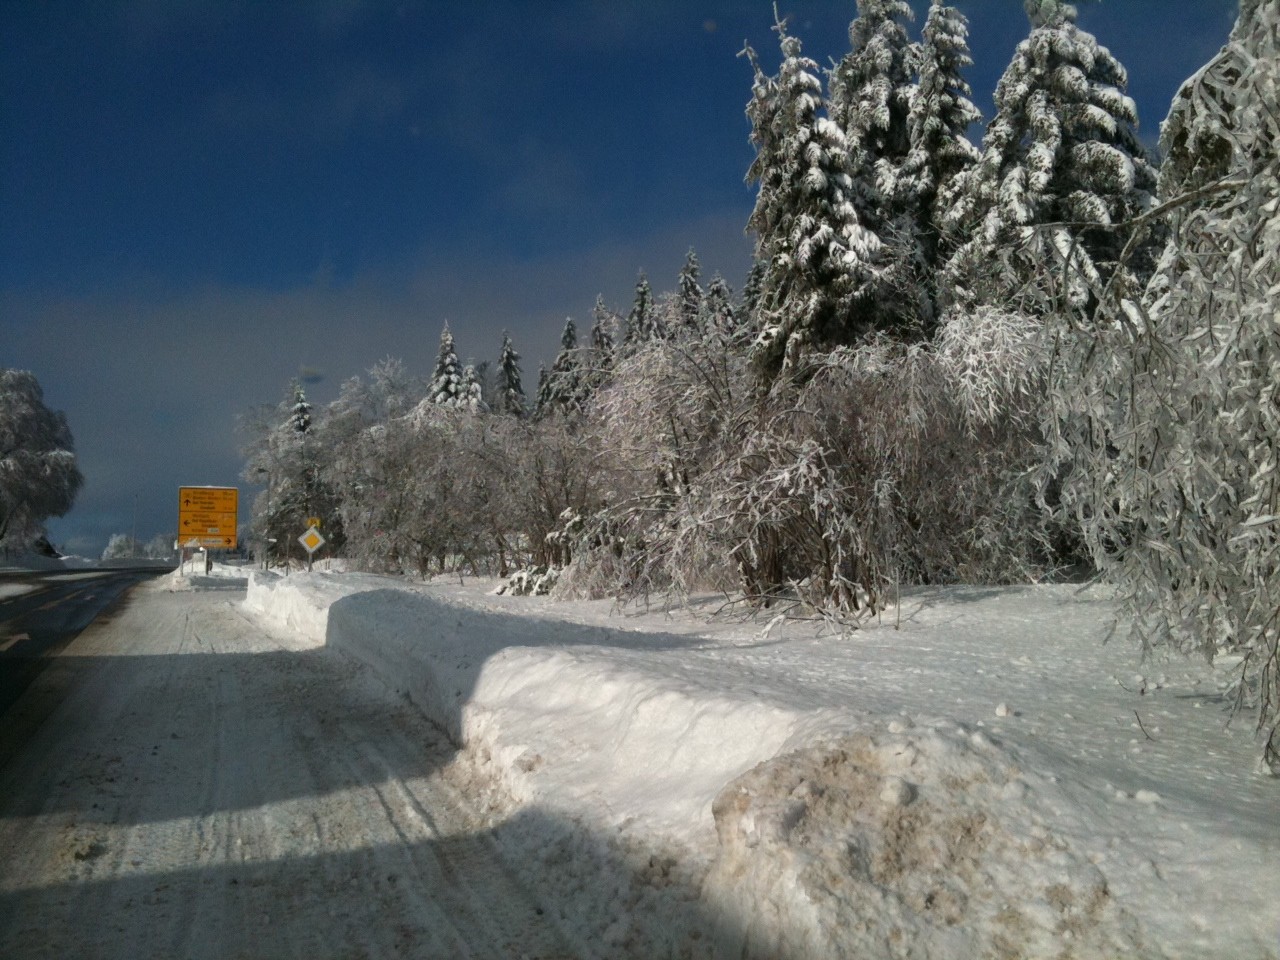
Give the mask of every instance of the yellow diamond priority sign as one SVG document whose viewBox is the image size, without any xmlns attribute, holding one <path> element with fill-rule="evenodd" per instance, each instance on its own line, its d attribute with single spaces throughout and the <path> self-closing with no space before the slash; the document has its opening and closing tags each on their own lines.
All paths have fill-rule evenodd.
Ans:
<svg viewBox="0 0 1280 960">
<path fill-rule="evenodd" d="M 303 535 L 298 538 L 298 542 L 307 550 L 308 554 L 312 554 L 327 542 L 316 528 L 312 526 Z"/>
</svg>

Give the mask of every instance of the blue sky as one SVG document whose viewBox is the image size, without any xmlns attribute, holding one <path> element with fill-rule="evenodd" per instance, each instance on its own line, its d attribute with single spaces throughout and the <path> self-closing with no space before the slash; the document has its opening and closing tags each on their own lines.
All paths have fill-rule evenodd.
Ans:
<svg viewBox="0 0 1280 960">
<path fill-rule="evenodd" d="M 752 74 L 738 53 L 748 40 L 769 66 L 777 61 L 769 0 L 473 0 L 466 2 L 351 0 L 81 0 L 0 0 L 0 364 L 34 370 L 52 407 L 67 411 L 87 482 L 74 512 L 50 525 L 56 544 L 95 555 L 111 533 L 135 529 L 142 539 L 175 528 L 178 485 L 238 483 L 237 413 L 282 396 L 290 379 L 307 370 L 315 402 L 333 399 L 340 383 L 390 354 L 427 375 L 446 319 L 463 355 L 478 361 L 495 356 L 505 327 L 525 357 L 526 383 L 553 353 L 566 315 L 586 324 L 597 293 L 625 311 L 641 268 L 658 290 L 669 289 L 689 247 L 696 248 L 706 275 L 721 271 L 737 290 L 749 264 L 750 241 L 742 232 L 755 195 L 742 179 L 752 156 L 745 114 Z M 1080 22 L 1127 65 L 1145 139 L 1153 143 L 1177 84 L 1222 46 L 1234 18 L 1234 0 L 1104 0 L 1082 8 Z M 973 0 L 958 5 L 970 16 L 975 102 L 989 115 L 992 88 L 1027 27 L 1020 0 Z M 854 0 L 797 0 L 779 5 L 812 58 L 824 65 L 845 53 Z"/>
</svg>

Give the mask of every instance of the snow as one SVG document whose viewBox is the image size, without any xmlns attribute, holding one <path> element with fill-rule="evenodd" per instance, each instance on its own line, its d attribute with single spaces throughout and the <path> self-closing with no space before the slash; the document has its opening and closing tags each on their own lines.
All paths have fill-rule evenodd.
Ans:
<svg viewBox="0 0 1280 960">
<path fill-rule="evenodd" d="M 1122 640 L 1103 646 L 1111 604 L 1100 592 L 1060 586 L 917 589 L 881 621 L 844 633 L 804 623 L 710 618 L 718 599 L 671 612 L 495 595 L 489 582 L 418 584 L 361 574 L 253 574 L 244 605 L 265 623 L 360 660 L 446 731 L 501 800 L 504 844 L 551 893 L 590 902 L 577 917 L 583 942 L 601 944 L 602 955 L 877 957 L 1280 957 L 1280 784 L 1253 771 L 1256 744 L 1244 719 L 1227 726 L 1229 670 L 1181 660 L 1140 664 Z"/>
</svg>

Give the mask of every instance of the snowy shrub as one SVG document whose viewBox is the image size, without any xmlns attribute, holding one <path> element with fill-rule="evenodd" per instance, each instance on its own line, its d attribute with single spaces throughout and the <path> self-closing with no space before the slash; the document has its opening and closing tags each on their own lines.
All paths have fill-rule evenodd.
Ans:
<svg viewBox="0 0 1280 960">
<path fill-rule="evenodd" d="M 497 589 L 496 593 L 514 596 L 544 596 L 550 594 L 555 587 L 560 577 L 561 569 L 557 567 L 535 567 L 517 570 Z"/>
<path fill-rule="evenodd" d="M 1051 415 L 1046 422 L 1050 472 L 1068 468 L 1061 505 L 1075 515 L 1099 567 L 1120 586 L 1121 613 L 1146 651 L 1161 646 L 1212 658 L 1226 654 L 1240 658 L 1237 704 L 1255 708 L 1265 764 L 1280 774 L 1280 391 L 1280 161 L 1276 156 L 1280 135 L 1280 11 L 1274 3 L 1245 2 L 1231 42 L 1180 90 L 1163 133 L 1168 158 L 1160 185 L 1171 236 L 1146 293 L 1113 284 L 1088 335 L 1067 314 L 1058 318 L 1062 355 L 1051 382 Z"/>
<path fill-rule="evenodd" d="M 971 414 L 958 397 L 949 366 L 930 344 L 905 345 L 880 337 L 816 360 L 812 376 L 794 396 L 773 396 L 744 450 L 718 478 L 717 515 L 739 564 L 748 594 L 768 600 L 772 594 L 792 595 L 818 610 L 843 615 L 880 609 L 890 600 L 888 589 L 899 583 L 1006 581 L 1041 575 L 1049 558 L 1032 498 L 1014 486 L 1030 461 L 1033 435 L 1017 416 L 994 414 L 984 420 Z"/>
<path fill-rule="evenodd" d="M 1039 373 L 1036 341 L 1017 317 L 985 313 L 974 322 L 952 318 L 940 346 L 899 344 L 885 337 L 810 360 L 799 388 L 778 389 L 763 398 L 750 388 L 747 344 L 708 336 L 657 343 L 620 364 L 612 387 L 600 397 L 595 428 L 612 443 L 614 470 L 605 486 L 613 496 L 593 515 L 573 518 L 579 539 L 557 595 L 647 598 L 652 592 L 686 594 L 693 589 L 739 590 L 751 604 L 795 603 L 827 616 L 859 616 L 884 607 L 895 583 L 1010 580 L 1043 575 L 1053 561 L 1026 473 L 1033 463 L 1035 422 L 1028 399 Z"/>
<path fill-rule="evenodd" d="M 725 428 L 750 401 L 746 331 L 732 334 L 715 321 L 681 326 L 671 337 L 640 342 L 614 367 L 610 384 L 597 395 L 587 429 L 599 444 L 607 443 L 611 457 L 594 465 L 601 494 L 597 508 L 578 515 L 560 538 L 575 540 L 573 559 L 557 592 L 564 596 L 647 596 L 651 593 L 721 587 L 733 583 L 732 564 L 723 552 L 708 551 L 706 541 L 692 530 L 703 490 L 701 476 L 721 453 Z"/>
</svg>

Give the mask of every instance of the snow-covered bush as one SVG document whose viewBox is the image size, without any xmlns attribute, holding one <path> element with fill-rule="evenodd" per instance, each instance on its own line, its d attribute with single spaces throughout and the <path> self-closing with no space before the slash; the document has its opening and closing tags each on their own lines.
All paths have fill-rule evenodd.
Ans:
<svg viewBox="0 0 1280 960">
<path fill-rule="evenodd" d="M 517 570 L 497 589 L 496 593 L 514 596 L 544 596 L 551 593 L 560 578 L 561 568 L 555 567 L 533 567 Z"/>
<path fill-rule="evenodd" d="M 111 535 L 100 559 L 106 560 L 139 558 L 144 556 L 142 545 L 134 538 L 127 534 L 117 533 Z"/>
<path fill-rule="evenodd" d="M 321 518 L 329 551 L 343 547 L 341 516 L 334 491 L 328 479 L 328 461 L 335 445 L 324 435 L 329 418 L 318 418 L 300 382 L 294 380 L 281 403 L 256 407 L 241 418 L 239 427 L 247 439 L 243 450 L 246 460 L 241 476 L 247 482 L 264 487 L 253 503 L 248 538 L 255 548 L 274 562 L 287 563 L 291 557 L 305 557 L 296 540 L 307 528 L 309 518 Z"/>
<path fill-rule="evenodd" d="M 1042 574 L 1051 559 L 1030 493 L 1016 482 L 1030 462 L 1033 436 L 1026 421 L 1011 412 L 977 416 L 967 408 L 954 380 L 954 363 L 930 344 L 904 345 L 883 337 L 818 359 L 810 377 L 794 396 L 772 396 L 740 454 L 711 480 L 710 510 L 704 520 L 729 541 L 749 595 L 767 599 L 772 594 L 796 596 L 814 609 L 845 615 L 883 608 L 894 585 L 902 583 L 1009 581 Z"/>
<path fill-rule="evenodd" d="M 1004 581 L 1042 575 L 1053 561 L 1027 472 L 1033 462 L 1036 421 L 1031 400 L 1042 373 L 1041 341 L 1017 318 L 988 311 L 976 317 L 951 317 L 938 344 L 903 345 L 883 337 L 812 360 L 798 387 L 761 396 L 751 389 L 746 339 L 723 341 L 711 333 L 652 345 L 620 364 L 612 387 L 600 397 L 594 429 L 611 440 L 614 470 L 602 487 L 613 495 L 598 513 L 578 520 L 574 559 L 558 589 L 559 595 L 648 597 L 651 593 L 703 589 L 739 590 L 751 603 L 797 602 L 827 615 L 855 616 L 884 607 L 893 584 L 947 581 Z"/>
<path fill-rule="evenodd" d="M 1109 289 L 1089 335 L 1066 314 L 1058 316 L 1062 357 L 1054 369 L 1051 415 L 1046 422 L 1050 471 L 1068 469 L 1062 503 L 1078 519 L 1098 566 L 1121 587 L 1122 621 L 1131 623 L 1145 650 L 1162 646 L 1211 658 L 1228 653 L 1241 658 L 1237 702 L 1255 707 L 1266 765 L 1280 774 L 1280 357 L 1280 157 L 1280 113 L 1280 8 L 1273 2 L 1245 2 L 1230 43 L 1180 90 L 1162 134 L 1168 158 L 1161 178 L 1162 202 L 1171 236 L 1146 293 L 1115 284 Z"/>
<path fill-rule="evenodd" d="M 611 456 L 593 465 L 599 496 L 596 509 L 582 512 L 563 533 L 576 533 L 573 559 L 557 591 L 562 596 L 648 596 L 652 593 L 732 586 L 734 580 L 730 558 L 699 534 L 693 518 L 702 513 L 703 476 L 722 454 L 727 426 L 741 422 L 741 411 L 751 402 L 750 378 L 747 371 L 748 332 L 728 330 L 709 313 L 716 308 L 713 302 L 700 323 L 680 326 L 670 337 L 640 342 L 612 368 L 610 384 L 597 394 L 585 429 L 596 444 L 607 444 Z"/>
</svg>

